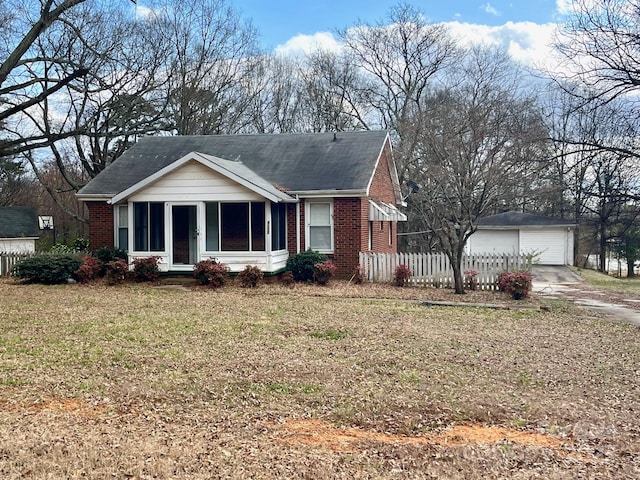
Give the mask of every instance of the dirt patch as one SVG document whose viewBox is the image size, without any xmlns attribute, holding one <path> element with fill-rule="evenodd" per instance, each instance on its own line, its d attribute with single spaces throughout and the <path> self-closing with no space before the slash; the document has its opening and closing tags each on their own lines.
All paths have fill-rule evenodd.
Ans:
<svg viewBox="0 0 640 480">
<path fill-rule="evenodd" d="M 42 413 L 40 412 L 54 413 L 73 414 L 88 418 L 96 418 L 105 412 L 107 408 L 105 404 L 91 404 L 82 400 L 76 399 L 54 399 L 48 398 L 32 403 L 11 403 L 0 401 L 0 408 L 4 410 L 15 412 Z"/>
<path fill-rule="evenodd" d="M 327 422 L 311 419 L 289 420 L 281 424 L 273 426 L 277 440 L 284 444 L 292 446 L 306 445 L 313 447 L 325 448 L 334 452 L 351 453 L 361 450 L 359 443 L 369 441 L 387 444 L 413 444 L 451 446 L 462 446 L 484 444 L 495 444 L 505 442 L 521 445 L 559 450 L 563 447 L 560 441 L 548 435 L 522 431 L 500 427 L 492 427 L 480 425 L 459 425 L 432 435 L 410 437 L 376 432 L 353 428 L 336 428 Z"/>
</svg>

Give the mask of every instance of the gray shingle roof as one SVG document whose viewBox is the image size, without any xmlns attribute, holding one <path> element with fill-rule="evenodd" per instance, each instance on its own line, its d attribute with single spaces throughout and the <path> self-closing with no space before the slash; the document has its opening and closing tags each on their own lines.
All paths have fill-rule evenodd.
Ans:
<svg viewBox="0 0 640 480">
<path fill-rule="evenodd" d="M 574 222 L 567 220 L 532 214 L 514 211 L 511 211 L 482 218 L 478 220 L 477 225 L 480 227 L 507 227 L 511 226 L 515 227 L 522 226 L 574 226 Z"/>
<path fill-rule="evenodd" d="M 34 209 L 30 207 L 12 206 L 8 207 L 0 207 L 0 238 L 11 238 L 34 237 L 38 237 L 39 235 L 37 215 Z"/>
<path fill-rule="evenodd" d="M 366 190 L 387 137 L 387 131 L 338 132 L 335 142 L 333 133 L 307 134 L 216 135 L 210 136 L 163 136 L 142 138 L 123 155 L 80 190 L 78 195 L 114 195 L 132 186 L 187 154 L 193 151 L 233 161 L 240 161 L 264 179 L 289 191 L 334 190 Z"/>
</svg>

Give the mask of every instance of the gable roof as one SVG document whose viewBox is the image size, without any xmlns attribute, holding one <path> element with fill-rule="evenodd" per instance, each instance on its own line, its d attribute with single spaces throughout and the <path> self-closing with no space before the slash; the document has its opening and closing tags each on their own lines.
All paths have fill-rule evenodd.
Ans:
<svg viewBox="0 0 640 480">
<path fill-rule="evenodd" d="M 0 238 L 13 238 L 38 237 L 39 235 L 37 216 L 35 210 L 30 207 L 15 206 L 7 207 L 0 207 Z"/>
<path fill-rule="evenodd" d="M 477 227 L 494 228 L 514 227 L 527 226 L 537 226 L 535 227 L 551 226 L 566 227 L 575 226 L 575 223 L 565 219 L 561 219 L 515 211 L 506 212 L 481 218 L 477 222 Z"/>
<path fill-rule="evenodd" d="M 190 161 L 195 161 L 208 167 L 220 174 L 244 186 L 250 190 L 274 202 L 295 202 L 294 198 L 280 191 L 271 184 L 257 175 L 242 163 L 225 160 L 209 155 L 202 154 L 197 152 L 191 152 L 148 177 L 117 194 L 111 199 L 111 203 L 116 203 L 121 200 L 124 199 L 160 178 Z"/>
<path fill-rule="evenodd" d="M 311 191 L 355 191 L 366 193 L 388 136 L 386 131 L 338 132 L 334 138 L 334 133 L 184 136 L 166 136 L 144 137 L 78 192 L 78 196 L 88 198 L 95 196 L 111 197 L 130 188 L 192 152 L 240 163 L 269 183 L 293 194 Z"/>
</svg>

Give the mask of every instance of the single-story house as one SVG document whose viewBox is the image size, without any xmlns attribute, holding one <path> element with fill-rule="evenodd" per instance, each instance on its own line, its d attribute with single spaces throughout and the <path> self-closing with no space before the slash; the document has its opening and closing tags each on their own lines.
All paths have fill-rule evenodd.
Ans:
<svg viewBox="0 0 640 480">
<path fill-rule="evenodd" d="M 233 273 L 240 271 L 247 265 L 257 265 L 267 274 L 282 271 L 289 255 L 310 249 L 327 254 L 336 264 L 340 275 L 349 277 L 357 266 L 359 251 L 397 252 L 397 222 L 407 219 L 398 209 L 402 199 L 389 136 L 384 130 L 333 133 L 188 136 L 162 136 L 144 137 L 79 191 L 77 195 L 88 207 L 90 248 L 115 247 L 128 251 L 130 261 L 141 257 L 158 256 L 162 272 L 187 272 L 201 259 L 215 258 L 228 265 Z"/>
<path fill-rule="evenodd" d="M 484 253 L 507 253 L 536 254 L 536 262 L 543 265 L 573 265 L 574 251 L 574 233 L 575 223 L 566 220 L 514 211 L 493 215 L 478 219 L 476 232 L 472 234 L 468 240 L 466 248 L 469 254 Z"/>
<path fill-rule="evenodd" d="M 33 208 L 21 206 L 2 206 L 0 209 L 0 252 L 16 253 L 31 252 L 35 252 L 35 243 L 39 236 L 38 221 L 36 213 Z"/>
</svg>

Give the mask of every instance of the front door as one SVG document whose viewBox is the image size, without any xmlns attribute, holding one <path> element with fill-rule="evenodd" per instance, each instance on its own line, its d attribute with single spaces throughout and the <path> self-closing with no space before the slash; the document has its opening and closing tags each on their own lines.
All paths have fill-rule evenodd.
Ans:
<svg viewBox="0 0 640 480">
<path fill-rule="evenodd" d="M 172 254 L 172 263 L 177 266 L 184 265 L 194 265 L 198 260 L 198 253 L 197 249 L 198 243 L 197 208 L 195 205 L 172 205 L 172 237 L 173 241 Z"/>
</svg>

